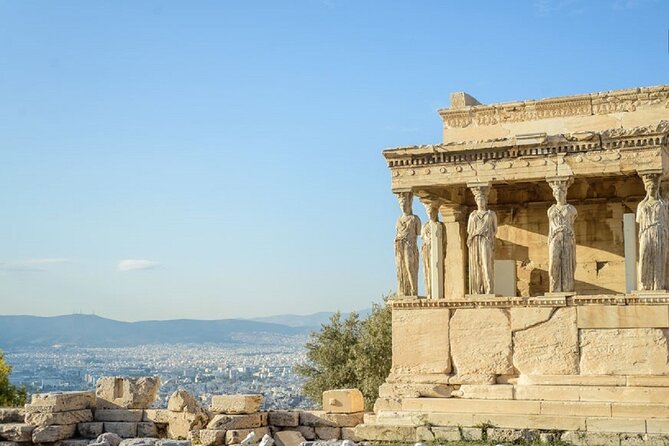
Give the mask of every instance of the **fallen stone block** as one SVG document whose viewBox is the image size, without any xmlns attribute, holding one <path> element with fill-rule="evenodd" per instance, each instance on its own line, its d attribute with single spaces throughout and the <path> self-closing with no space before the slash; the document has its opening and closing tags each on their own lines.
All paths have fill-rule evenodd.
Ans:
<svg viewBox="0 0 669 446">
<path fill-rule="evenodd" d="M 295 411 L 290 411 L 280 410 L 278 411 L 274 411 L 268 412 L 268 423 L 270 426 L 283 427 L 297 427 L 299 424 L 299 412 Z"/>
<path fill-rule="evenodd" d="M 230 430 L 226 431 L 226 435 L 225 439 L 226 445 L 240 444 L 251 432 L 255 433 L 255 440 L 250 444 L 256 444 L 260 441 L 263 436 L 269 433 L 269 429 L 266 427 L 259 427 L 261 428 L 250 429 L 246 429 Z"/>
<path fill-rule="evenodd" d="M 98 381 L 96 387 L 96 393 L 98 401 L 97 408 L 108 409 L 120 408 L 131 409 L 146 409 L 150 408 L 156 398 L 160 385 L 160 377 L 141 377 L 137 378 L 117 377 L 101 377 Z"/>
<path fill-rule="evenodd" d="M 315 427 L 315 433 L 317 438 L 323 440 L 336 440 L 340 439 L 341 435 L 341 428 L 337 427 Z"/>
<path fill-rule="evenodd" d="M 142 409 L 99 409 L 95 411 L 95 421 L 120 422 L 139 422 L 143 420 L 144 412 Z"/>
<path fill-rule="evenodd" d="M 184 390 L 176 390 L 170 397 L 168 401 L 168 410 L 176 412 L 181 412 L 198 413 L 204 410 L 200 403 L 190 394 Z"/>
<path fill-rule="evenodd" d="M 155 423 L 151 422 L 137 422 L 137 437 L 141 438 L 150 437 L 158 437 L 158 430 Z"/>
<path fill-rule="evenodd" d="M 24 423 L 25 410 L 21 408 L 0 408 L 0 424 L 11 423 Z"/>
<path fill-rule="evenodd" d="M 411 426 L 373 425 L 363 424 L 355 427 L 355 433 L 358 437 L 368 441 L 391 441 L 414 442 L 416 435 L 416 428 Z"/>
<path fill-rule="evenodd" d="M 131 439 L 125 439 L 120 442 L 120 446 L 156 446 L 159 440 L 155 438 L 133 438 Z"/>
<path fill-rule="evenodd" d="M 117 434 L 120 438 L 130 438 L 137 437 L 137 422 L 104 422 L 104 429 L 106 433 L 113 433 Z"/>
<path fill-rule="evenodd" d="M 204 413 L 198 414 L 194 414 L 186 412 L 169 412 L 168 423 L 167 433 L 169 438 L 176 439 L 186 439 L 190 431 L 203 428 L 206 426 L 208 419 Z"/>
<path fill-rule="evenodd" d="M 63 425 L 41 426 L 36 427 L 32 432 L 32 439 L 33 443 L 50 443 L 66 439 L 73 437 L 76 431 L 76 424 L 69 425 Z"/>
<path fill-rule="evenodd" d="M 299 431 L 280 431 L 275 434 L 273 438 L 275 442 L 276 446 L 298 446 L 306 440 Z"/>
<path fill-rule="evenodd" d="M 355 434 L 355 428 L 351 427 L 345 427 L 341 428 L 341 439 L 344 440 L 349 440 L 357 443 L 358 442 L 362 441 L 363 440 L 356 435 Z"/>
<path fill-rule="evenodd" d="M 107 443 L 111 446 L 118 446 L 122 442 L 122 438 L 117 434 L 116 433 L 108 432 L 109 433 L 104 433 L 99 436 L 96 440 L 96 442 L 101 443 Z"/>
<path fill-rule="evenodd" d="M 354 427 L 363 423 L 364 412 L 350 414 L 336 413 L 327 413 L 323 411 L 302 411 L 300 414 L 300 425 L 316 427 Z"/>
<path fill-rule="evenodd" d="M 201 445 L 206 446 L 220 446 L 225 444 L 225 437 L 226 431 L 224 430 L 204 429 L 199 431 L 199 441 Z"/>
<path fill-rule="evenodd" d="M 242 394 L 240 395 L 214 395 L 211 402 L 210 411 L 214 413 L 237 414 L 250 414 L 258 412 L 263 399 L 262 395 L 254 394 Z"/>
<path fill-rule="evenodd" d="M 90 439 L 95 439 L 103 433 L 103 422 L 84 422 L 77 424 L 77 431 L 79 436 L 83 438 Z"/>
<path fill-rule="evenodd" d="M 207 429 L 229 430 L 240 429 L 250 429 L 267 425 L 268 417 L 266 412 L 252 413 L 254 414 L 236 415 L 220 414 L 214 416 L 207 426 Z"/>
<path fill-rule="evenodd" d="M 62 412 L 30 412 L 25 414 L 25 422 L 35 426 L 58 425 L 65 425 L 76 424 L 82 422 L 89 422 L 93 420 L 93 415 L 91 409 L 80 409 L 82 410 L 77 410 Z"/>
<path fill-rule="evenodd" d="M 5 424 L 0 424 L 0 440 L 6 440 L 16 442 L 28 442 L 32 440 L 32 433 L 34 429 L 34 426 L 28 424 L 22 423 L 9 423 Z"/>
<path fill-rule="evenodd" d="M 156 446 L 191 446 L 191 444 L 189 441 L 185 440 L 164 439 L 162 440 L 158 440 L 156 444 Z"/>
<path fill-rule="evenodd" d="M 58 443 L 58 446 L 88 446 L 90 442 L 88 439 L 65 439 Z"/>
<path fill-rule="evenodd" d="M 169 423 L 170 419 L 172 416 L 172 412 L 166 409 L 148 409 L 144 411 L 143 421 L 150 421 L 156 423 L 161 423 L 165 424 Z"/>
<path fill-rule="evenodd" d="M 0 440 L 0 446 L 21 446 L 21 443 L 16 442 L 12 441 L 6 441 Z"/>
<path fill-rule="evenodd" d="M 26 406 L 26 412 L 61 412 L 85 409 L 91 409 L 96 407 L 96 395 L 92 392 L 78 392 L 54 392 L 39 394 L 33 394 L 31 398 L 31 403 Z"/>
<path fill-rule="evenodd" d="M 359 389 L 340 389 L 338 390 L 330 390 L 323 392 L 323 410 L 328 413 L 356 413 L 364 411 L 364 398 Z"/>
<path fill-rule="evenodd" d="M 315 440 L 316 439 L 315 428 L 311 426 L 298 426 L 297 430 L 306 440 L 311 441 Z"/>
</svg>

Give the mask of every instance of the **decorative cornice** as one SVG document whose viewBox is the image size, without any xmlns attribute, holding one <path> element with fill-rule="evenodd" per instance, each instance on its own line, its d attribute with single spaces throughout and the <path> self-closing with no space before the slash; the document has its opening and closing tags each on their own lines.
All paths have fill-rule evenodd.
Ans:
<svg viewBox="0 0 669 446">
<path fill-rule="evenodd" d="M 455 143 L 398 147 L 384 150 L 383 154 L 390 168 L 413 166 L 443 165 L 484 161 L 495 161 L 528 157 L 539 157 L 551 155 L 561 155 L 617 149 L 624 150 L 663 147 L 667 147 L 669 139 L 669 121 L 662 120 L 656 125 L 624 129 L 611 129 L 599 133 L 591 132 L 582 132 L 541 137 L 533 134 L 531 138 L 518 137 L 468 143 Z"/>
<path fill-rule="evenodd" d="M 454 109 L 440 109 L 439 113 L 446 127 L 453 128 L 461 128 L 471 126 L 484 126 L 510 122 L 514 122 L 571 116 L 598 115 L 620 112 L 629 112 L 634 111 L 641 106 L 662 102 L 669 104 L 669 84 L 660 86 L 647 87 L 544 99 L 470 106 Z"/>
<path fill-rule="evenodd" d="M 669 305 L 669 293 L 656 293 L 652 295 L 633 294 L 599 295 L 578 295 L 567 297 L 545 297 L 541 296 L 531 297 L 502 297 L 462 300 L 433 299 L 419 298 L 390 300 L 388 304 L 394 309 L 409 309 L 413 310 L 442 308 L 447 309 L 470 308 L 505 308 L 528 307 L 552 307 L 598 305 Z"/>
</svg>

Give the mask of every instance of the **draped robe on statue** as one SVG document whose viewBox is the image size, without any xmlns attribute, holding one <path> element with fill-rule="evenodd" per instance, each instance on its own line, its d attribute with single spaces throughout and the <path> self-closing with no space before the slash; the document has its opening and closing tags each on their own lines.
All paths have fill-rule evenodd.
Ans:
<svg viewBox="0 0 669 446">
<path fill-rule="evenodd" d="M 548 240 L 549 254 L 549 275 L 550 279 L 549 292 L 570 292 L 574 290 L 574 274 L 576 266 L 576 250 L 575 237 L 573 229 L 573 224 L 577 214 L 575 207 L 569 204 L 560 205 L 554 203 L 547 212 L 549 221 L 549 236 Z"/>
<path fill-rule="evenodd" d="M 472 294 L 493 294 L 494 272 L 494 246 L 497 227 L 497 223 L 496 214 L 490 210 L 483 211 L 475 210 L 470 214 L 467 227 L 468 237 L 467 241 L 469 257 L 469 292 Z"/>
<path fill-rule="evenodd" d="M 669 211 L 663 199 L 649 200 L 647 197 L 638 204 L 636 220 L 639 225 L 639 272 L 638 276 L 639 282 L 638 287 L 642 290 L 661 290 L 666 288 L 666 274 L 667 256 L 669 252 Z"/>
<path fill-rule="evenodd" d="M 394 245 L 397 272 L 398 290 L 398 294 L 404 296 L 417 296 L 418 292 L 417 286 L 419 257 L 418 253 L 417 240 L 421 227 L 420 219 L 415 215 L 402 215 L 398 220 L 396 224 L 396 233 Z"/>
</svg>

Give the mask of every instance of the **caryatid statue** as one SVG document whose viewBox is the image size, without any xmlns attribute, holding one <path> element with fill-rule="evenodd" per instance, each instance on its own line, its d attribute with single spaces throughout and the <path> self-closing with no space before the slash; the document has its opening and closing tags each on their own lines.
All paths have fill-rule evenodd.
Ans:
<svg viewBox="0 0 669 446">
<path fill-rule="evenodd" d="M 638 276 L 638 289 L 643 290 L 666 290 L 667 257 L 669 252 L 669 211 L 666 203 L 659 194 L 660 173 L 640 173 L 646 192 L 645 198 L 639 203 L 636 213 L 636 221 L 639 226 L 639 253 Z"/>
<path fill-rule="evenodd" d="M 497 218 L 494 211 L 487 209 L 487 200 L 490 189 L 490 185 L 477 185 L 470 187 L 474 195 L 477 207 L 469 216 L 467 228 L 468 237 L 467 242 L 469 258 L 469 294 L 494 294 L 494 250 L 497 227 Z"/>
<path fill-rule="evenodd" d="M 419 218 L 412 213 L 412 208 L 413 194 L 410 192 L 402 192 L 397 194 L 400 206 L 403 213 L 397 221 L 396 226 L 396 232 L 394 246 L 398 286 L 397 292 L 398 296 L 417 296 L 418 292 L 418 280 L 419 258 L 417 243 L 417 239 L 421 229 L 421 222 Z"/>
<path fill-rule="evenodd" d="M 424 201 L 424 203 L 429 220 L 423 225 L 421 232 L 421 238 L 422 242 L 421 251 L 426 295 L 429 299 L 440 299 L 444 297 L 443 281 L 444 275 L 444 246 L 445 234 L 444 225 L 438 220 L 439 207 L 439 203 L 432 200 Z"/>
<path fill-rule="evenodd" d="M 566 202 L 567 190 L 571 180 L 567 178 L 552 178 L 547 180 L 552 190 L 556 203 L 551 206 L 547 212 L 549 223 L 548 246 L 549 292 L 574 292 L 574 277 L 576 265 L 576 246 L 573 226 L 577 213 L 576 208 Z"/>
</svg>

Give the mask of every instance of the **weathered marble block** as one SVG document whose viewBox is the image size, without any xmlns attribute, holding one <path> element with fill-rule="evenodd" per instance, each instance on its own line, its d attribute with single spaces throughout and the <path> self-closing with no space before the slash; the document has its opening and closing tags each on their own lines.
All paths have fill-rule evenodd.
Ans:
<svg viewBox="0 0 669 446">
<path fill-rule="evenodd" d="M 117 377 L 101 377 L 98 381 L 96 386 L 97 404 L 98 408 L 114 409 L 118 408 L 133 409 L 147 409 L 151 407 L 157 395 L 160 385 L 160 377 L 141 377 L 137 378 Z"/>
<path fill-rule="evenodd" d="M 247 395 L 214 395 L 211 402 L 210 411 L 214 413 L 239 414 L 251 414 L 259 411 L 263 399 L 262 395 L 251 394 Z"/>
<path fill-rule="evenodd" d="M 392 313 L 392 369 L 395 374 L 433 373 L 438 374 L 449 373 L 451 370 L 449 342 L 449 309 L 427 309 L 423 310 L 395 309 Z"/>
<path fill-rule="evenodd" d="M 513 374 L 512 351 L 512 342 L 509 311 L 502 309 L 456 309 L 450 321 L 450 337 L 453 365 L 458 375 Z M 448 310 L 432 310 L 445 312 Z"/>
<path fill-rule="evenodd" d="M 340 389 L 338 390 L 328 390 L 323 392 L 323 411 L 330 413 L 355 413 L 364 411 L 364 398 L 359 389 Z"/>
</svg>

